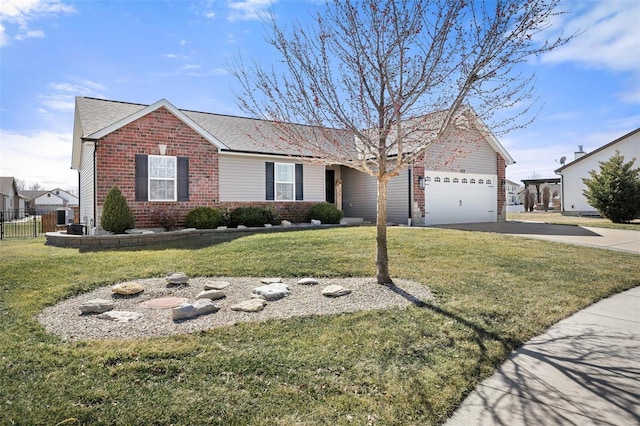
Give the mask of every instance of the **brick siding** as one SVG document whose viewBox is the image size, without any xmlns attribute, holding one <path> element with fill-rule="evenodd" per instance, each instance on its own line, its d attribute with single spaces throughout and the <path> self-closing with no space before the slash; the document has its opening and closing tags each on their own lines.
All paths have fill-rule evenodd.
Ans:
<svg viewBox="0 0 640 426">
<path fill-rule="evenodd" d="M 178 218 L 181 224 L 189 210 L 199 206 L 216 206 L 219 200 L 218 157 L 217 147 L 205 139 L 166 109 L 162 107 L 111 133 L 98 141 L 96 152 L 96 167 L 97 179 L 96 198 L 100 214 L 107 193 L 112 187 L 117 185 L 123 194 L 132 210 L 136 220 L 135 226 L 139 228 L 159 227 L 152 217 L 154 209 L 166 209 Z M 135 202 L 135 154 L 160 155 L 158 144 L 166 145 L 166 156 L 189 157 L 189 201 L 177 202 Z"/>
</svg>

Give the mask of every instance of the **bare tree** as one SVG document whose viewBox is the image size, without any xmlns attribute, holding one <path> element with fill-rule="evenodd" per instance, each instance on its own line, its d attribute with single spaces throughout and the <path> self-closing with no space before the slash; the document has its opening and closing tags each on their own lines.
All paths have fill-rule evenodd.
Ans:
<svg viewBox="0 0 640 426">
<path fill-rule="evenodd" d="M 552 40 L 540 40 L 556 15 L 557 0 L 498 0 L 491 2 L 444 0 L 328 0 L 324 12 L 317 14 L 313 27 L 295 23 L 289 28 L 276 22 L 275 13 L 266 20 L 270 43 L 280 54 L 281 63 L 266 68 L 257 63 L 245 64 L 240 58 L 230 67 L 241 88 L 236 94 L 240 108 L 249 114 L 269 121 L 275 129 L 266 142 L 272 146 L 293 147 L 329 164 L 344 165 L 377 178 L 377 217 L 376 262 L 378 283 L 392 285 L 388 267 L 386 219 L 387 183 L 405 168 L 434 160 L 432 166 L 445 164 L 465 153 L 461 145 L 452 143 L 438 150 L 438 158 L 425 157 L 425 151 L 434 144 L 456 140 L 456 133 L 464 130 L 476 119 L 489 120 L 494 131 L 514 129 L 533 105 L 534 79 L 517 67 L 532 56 L 548 51 L 566 42 L 569 38 L 561 36 Z M 495 113 L 508 110 L 509 117 Z M 286 123 L 300 123 L 312 127 L 291 125 Z"/>
<path fill-rule="evenodd" d="M 34 183 L 29 186 L 29 190 L 33 191 L 37 191 L 42 190 L 42 186 L 38 183 L 36 183 L 38 182 Z"/>
</svg>

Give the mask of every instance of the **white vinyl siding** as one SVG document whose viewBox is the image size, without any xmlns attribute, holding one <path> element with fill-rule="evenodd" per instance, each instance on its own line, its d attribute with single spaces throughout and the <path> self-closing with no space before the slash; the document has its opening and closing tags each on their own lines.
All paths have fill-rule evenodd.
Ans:
<svg viewBox="0 0 640 426">
<path fill-rule="evenodd" d="M 491 175 L 496 174 L 497 162 L 497 154 L 494 149 L 478 131 L 471 131 L 466 138 L 470 141 L 459 146 L 455 143 L 452 145 L 435 143 L 426 150 L 427 159 L 424 167 L 428 170 L 439 170 L 460 173 L 487 174 Z M 460 155 L 454 151 L 458 148 L 464 152 Z"/>
<path fill-rule="evenodd" d="M 219 193 L 221 202 L 244 201 L 265 201 L 265 163 L 269 161 L 278 163 L 295 164 L 295 160 L 283 161 L 282 157 L 274 157 L 228 153 L 221 153 L 219 157 Z M 304 201 L 317 202 L 324 201 L 325 195 L 325 183 L 324 166 L 304 163 Z"/>
<path fill-rule="evenodd" d="M 376 222 L 377 201 L 377 183 L 376 178 L 355 170 L 344 167 L 341 172 L 343 184 L 343 209 L 345 216 L 363 218 L 364 220 Z M 403 170 L 400 175 L 390 180 L 388 184 L 387 199 L 387 221 L 393 223 L 406 224 L 408 220 L 409 204 L 409 193 L 408 170 Z"/>
<path fill-rule="evenodd" d="M 176 201 L 177 167 L 177 157 L 169 156 L 161 156 L 149 155 L 148 158 L 149 197 L 149 201 Z"/>
<path fill-rule="evenodd" d="M 80 206 L 80 222 L 87 225 L 91 228 L 95 226 L 94 219 L 95 213 L 94 209 L 95 197 L 94 164 L 93 166 L 94 158 L 95 144 L 92 142 L 84 142 L 82 145 L 81 159 L 79 171 L 80 177 L 80 186 L 79 190 Z"/>
<path fill-rule="evenodd" d="M 640 131 L 598 152 L 568 164 L 561 172 L 562 176 L 562 211 L 568 214 L 593 214 L 597 213 L 596 209 L 588 203 L 583 194 L 586 187 L 581 178 L 590 178 L 589 171 L 591 170 L 600 171 L 600 163 L 608 160 L 614 155 L 617 149 L 624 158 L 624 163 L 629 162 L 635 157 L 634 167 L 640 167 Z"/>
</svg>

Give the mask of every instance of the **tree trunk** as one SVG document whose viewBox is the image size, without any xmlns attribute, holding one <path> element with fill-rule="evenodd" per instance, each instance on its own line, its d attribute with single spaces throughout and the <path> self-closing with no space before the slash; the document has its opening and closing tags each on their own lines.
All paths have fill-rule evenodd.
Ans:
<svg viewBox="0 0 640 426">
<path fill-rule="evenodd" d="M 378 176 L 377 181 L 377 214 L 376 221 L 377 225 L 376 246 L 376 258 L 377 280 L 378 284 L 387 285 L 394 285 L 389 273 L 389 264 L 387 242 L 387 228 L 386 224 L 387 218 L 387 187 L 388 179 L 384 176 Z"/>
</svg>

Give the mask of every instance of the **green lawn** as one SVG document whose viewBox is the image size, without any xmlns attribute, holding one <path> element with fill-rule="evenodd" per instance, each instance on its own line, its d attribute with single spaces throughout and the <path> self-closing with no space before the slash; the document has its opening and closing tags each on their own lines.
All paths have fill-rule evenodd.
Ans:
<svg viewBox="0 0 640 426">
<path fill-rule="evenodd" d="M 627 224 L 616 224 L 605 218 L 593 217 L 564 216 L 559 212 L 549 212 L 535 211 L 533 212 L 508 213 L 506 219 L 516 221 L 533 221 L 554 224 L 574 225 L 592 227 L 634 230 L 640 230 L 640 219 L 637 219 Z"/>
<path fill-rule="evenodd" d="M 640 256 L 495 234 L 424 228 L 389 228 L 391 275 L 420 282 L 430 288 L 436 299 L 428 306 L 242 324 L 195 334 L 142 340 L 65 342 L 45 332 L 34 318 L 42 308 L 78 293 L 123 280 L 159 276 L 171 271 L 183 271 L 192 276 L 374 276 L 374 227 L 359 227 L 250 235 L 224 242 L 202 239 L 140 249 L 87 252 L 44 246 L 44 239 L 0 241 L 0 424 L 130 425 L 141 424 L 185 425 L 208 424 L 245 425 L 386 424 L 419 425 L 443 423 L 470 390 L 504 360 L 511 350 L 564 317 L 604 297 L 640 285 Z"/>
</svg>

